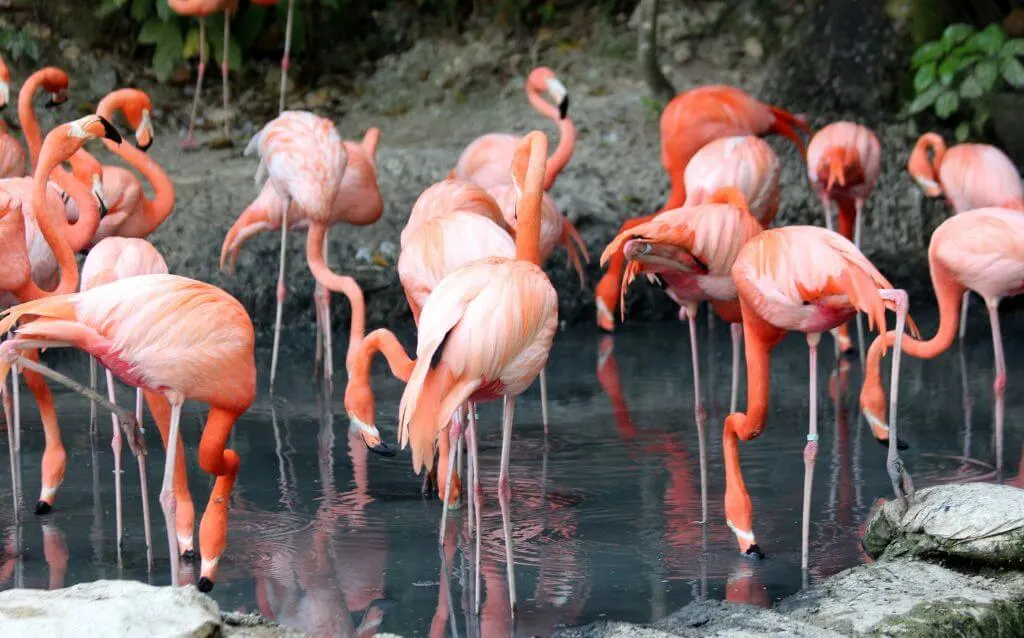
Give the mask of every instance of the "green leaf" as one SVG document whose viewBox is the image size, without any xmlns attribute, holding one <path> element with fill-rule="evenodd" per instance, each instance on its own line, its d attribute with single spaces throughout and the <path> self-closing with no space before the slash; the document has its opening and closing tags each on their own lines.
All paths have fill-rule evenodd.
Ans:
<svg viewBox="0 0 1024 638">
<path fill-rule="evenodd" d="M 985 127 L 989 119 L 989 113 L 986 107 L 984 107 L 984 103 L 975 103 L 976 107 L 972 123 L 976 132 L 980 135 L 984 134 Z"/>
<path fill-rule="evenodd" d="M 966 122 L 961 122 L 957 127 L 955 132 L 956 138 L 959 143 L 963 143 L 968 139 L 970 132 L 970 125 Z"/>
<path fill-rule="evenodd" d="M 994 61 L 988 60 L 983 60 L 977 64 L 973 72 L 973 75 L 984 92 L 992 91 L 998 79 L 999 74 L 997 65 Z"/>
<path fill-rule="evenodd" d="M 200 32 L 198 26 L 190 28 L 186 36 L 181 53 L 182 58 L 187 60 L 199 55 L 200 46 Z"/>
<path fill-rule="evenodd" d="M 180 58 L 180 51 L 176 53 L 172 51 L 170 47 L 158 47 L 155 52 L 152 61 L 154 73 L 159 81 L 163 82 L 167 80 L 173 70 L 176 63 Z"/>
<path fill-rule="evenodd" d="M 261 29 L 265 21 L 266 12 L 266 7 L 252 4 L 245 12 L 239 20 L 232 25 L 232 34 L 242 48 L 248 50 L 259 35 Z"/>
<path fill-rule="evenodd" d="M 913 84 L 915 92 L 919 93 L 934 83 L 936 72 L 936 64 L 933 62 L 929 62 L 920 67 L 915 75 Z"/>
<path fill-rule="evenodd" d="M 95 9 L 94 14 L 99 18 L 105 18 L 121 9 L 128 0 L 102 0 L 99 6 Z"/>
<path fill-rule="evenodd" d="M 975 32 L 974 28 L 969 25 L 961 23 L 949 25 L 944 31 L 942 37 L 942 41 L 949 47 L 959 44 L 965 41 L 971 34 Z"/>
<path fill-rule="evenodd" d="M 153 8 L 152 0 L 133 0 L 132 9 L 132 18 L 137 21 L 141 22 L 146 20 L 151 15 Z"/>
<path fill-rule="evenodd" d="M 156 44 L 161 38 L 164 31 L 168 25 L 168 23 L 156 17 L 151 17 L 143 24 L 138 37 L 138 42 L 142 44 Z"/>
<path fill-rule="evenodd" d="M 1004 80 L 1011 86 L 1016 89 L 1024 88 L 1024 67 L 1019 60 L 1015 58 L 1003 59 L 1000 69 L 1001 74 Z"/>
<path fill-rule="evenodd" d="M 968 67 L 973 61 L 966 58 L 950 56 L 943 61 L 939 66 L 938 71 L 938 76 L 940 83 L 944 86 L 950 86 L 958 72 Z"/>
<path fill-rule="evenodd" d="M 967 43 L 978 49 L 987 55 L 993 55 L 997 53 L 1003 45 L 1006 40 L 1006 36 L 1001 27 L 997 24 L 991 24 L 983 30 L 974 34 Z"/>
<path fill-rule="evenodd" d="M 173 18 L 176 19 L 175 14 L 171 11 L 167 0 L 155 0 L 156 15 L 162 20 L 169 20 Z"/>
<path fill-rule="evenodd" d="M 941 41 L 936 41 L 927 43 L 918 49 L 913 55 L 911 62 L 912 68 L 916 68 L 930 61 L 935 61 L 948 51 L 946 44 Z"/>
<path fill-rule="evenodd" d="M 959 88 L 960 97 L 965 99 L 972 100 L 981 97 L 985 92 L 975 75 L 968 75 L 961 84 Z"/>
<path fill-rule="evenodd" d="M 924 91 L 916 96 L 909 106 L 908 109 L 910 115 L 914 115 L 922 112 L 933 105 L 938 97 L 943 91 L 942 87 L 937 84 L 933 84 Z"/>
<path fill-rule="evenodd" d="M 935 100 L 935 111 L 937 116 L 942 119 L 946 119 L 951 115 L 956 112 L 959 106 L 959 99 L 957 93 L 951 90 L 946 90 Z"/>
<path fill-rule="evenodd" d="M 999 56 L 1007 58 L 1024 55 L 1024 39 L 1014 39 L 1008 40 L 1004 43 L 999 52 Z"/>
</svg>

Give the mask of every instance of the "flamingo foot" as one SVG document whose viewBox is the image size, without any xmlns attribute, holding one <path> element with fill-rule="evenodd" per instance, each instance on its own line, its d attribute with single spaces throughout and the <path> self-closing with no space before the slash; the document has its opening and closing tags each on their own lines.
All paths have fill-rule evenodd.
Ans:
<svg viewBox="0 0 1024 638">
<path fill-rule="evenodd" d="M 758 544 L 755 543 L 750 545 L 744 553 L 744 555 L 750 557 L 754 559 L 760 560 L 764 559 L 766 555 L 764 553 L 759 547 Z"/>
</svg>

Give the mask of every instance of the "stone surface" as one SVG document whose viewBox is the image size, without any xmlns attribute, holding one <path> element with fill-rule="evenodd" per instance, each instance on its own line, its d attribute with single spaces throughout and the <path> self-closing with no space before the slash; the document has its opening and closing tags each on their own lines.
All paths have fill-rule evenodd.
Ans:
<svg viewBox="0 0 1024 638">
<path fill-rule="evenodd" d="M 869 522 L 864 539 L 865 548 L 871 556 L 889 558 L 908 555 L 925 558 L 947 558 L 1000 567 L 1024 568 L 1024 490 L 1011 486 L 980 483 L 959 485 L 942 485 L 921 490 L 911 497 L 905 510 L 898 501 L 890 501 L 878 510 Z"/>
</svg>

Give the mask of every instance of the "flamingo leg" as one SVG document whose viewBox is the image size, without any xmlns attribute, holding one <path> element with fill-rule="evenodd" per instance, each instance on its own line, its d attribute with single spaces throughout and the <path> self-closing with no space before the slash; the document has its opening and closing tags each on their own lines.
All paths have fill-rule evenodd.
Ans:
<svg viewBox="0 0 1024 638">
<path fill-rule="evenodd" d="M 739 378 L 739 371 L 742 341 L 743 335 L 741 323 L 730 324 L 732 347 L 732 374 L 730 404 L 730 413 L 736 412 L 738 400 Z"/>
<path fill-rule="evenodd" d="M 818 194 L 823 207 L 826 227 L 830 231 L 834 231 L 834 226 L 832 204 L 831 200 L 826 193 L 822 192 Z"/>
<path fill-rule="evenodd" d="M 178 440 L 182 401 L 169 398 L 171 405 L 171 415 L 163 481 L 159 498 L 164 514 L 167 532 L 169 552 L 169 560 L 171 568 L 171 587 L 179 587 L 179 551 L 175 526 L 176 522 L 176 501 L 173 488 L 175 476 L 175 464 L 177 460 L 178 446 L 173 443 Z"/>
<path fill-rule="evenodd" d="M 230 99 L 229 80 L 230 24 L 231 15 L 229 11 L 224 11 L 224 18 L 223 50 L 221 62 L 223 97 L 224 121 L 224 140 L 230 140 L 230 116 L 229 103 Z"/>
<path fill-rule="evenodd" d="M 201 98 L 201 93 L 203 80 L 205 73 L 207 57 L 206 47 L 205 18 L 199 17 L 199 59 L 197 77 L 191 110 L 188 131 L 186 138 L 182 143 L 182 148 L 189 149 L 195 148 L 196 144 L 194 133 L 194 129 L 198 108 Z"/>
<path fill-rule="evenodd" d="M 194 537 L 193 533 L 195 521 L 194 507 L 187 479 L 187 469 L 184 448 L 180 435 L 175 440 L 176 455 L 173 492 L 176 503 L 175 515 L 177 534 L 177 543 L 182 559 L 190 562 L 194 557 Z M 170 439 L 171 406 L 165 394 L 149 390 L 143 390 L 144 397 L 159 431 L 164 448 L 167 449 L 172 439 Z"/>
<path fill-rule="evenodd" d="M 960 340 L 965 339 L 967 327 L 967 323 L 970 295 L 970 291 L 964 291 L 962 298 L 959 330 L 959 336 Z"/>
<path fill-rule="evenodd" d="M 461 417 L 457 415 L 450 422 L 448 428 L 449 447 L 448 458 L 448 465 L 445 480 L 444 497 L 442 507 L 442 513 L 439 536 L 439 545 L 444 546 L 448 510 L 455 508 L 449 505 L 450 501 L 452 485 L 452 478 L 455 473 L 455 460 L 457 447 L 461 445 L 460 441 L 461 433 Z"/>
<path fill-rule="evenodd" d="M 545 438 L 548 436 L 548 396 L 546 378 L 546 366 L 541 371 L 539 376 L 541 400 L 542 420 Z"/>
<path fill-rule="evenodd" d="M 330 292 L 325 286 L 320 287 L 323 299 L 322 304 L 322 310 L 323 316 L 322 321 L 324 336 L 323 346 L 324 348 L 324 378 L 329 388 L 333 378 L 333 358 L 332 331 L 330 301 Z M 323 252 L 325 264 L 329 258 L 329 229 L 324 233 L 323 248 Z"/>
<path fill-rule="evenodd" d="M 121 457 L 122 443 L 121 435 L 118 425 L 116 415 L 111 415 L 113 430 L 111 446 L 114 458 L 114 468 L 116 532 L 118 560 L 120 566 L 123 538 L 123 524 L 122 481 Z M 116 403 L 116 398 L 112 373 L 107 368 L 105 372 L 108 397 L 111 403 Z"/>
<path fill-rule="evenodd" d="M 316 281 L 314 291 L 314 297 L 316 325 L 314 363 L 314 377 L 321 377 L 323 370 L 322 366 L 324 350 L 324 335 L 321 308 L 321 284 Z"/>
<path fill-rule="evenodd" d="M 1004 443 L 1003 434 L 1005 405 L 1004 398 L 1007 377 L 998 310 L 999 299 L 986 300 L 991 326 L 996 367 L 996 373 L 993 386 L 995 406 L 995 430 L 996 452 L 996 464 L 997 476 L 1001 476 L 1003 463 L 1003 449 Z"/>
<path fill-rule="evenodd" d="M 151 521 L 148 494 L 148 484 L 145 459 L 140 456 L 137 459 L 139 473 L 141 494 L 144 523 L 144 534 L 147 551 L 147 565 L 148 569 L 152 569 L 152 550 Z M 143 396 L 141 388 L 136 388 L 136 397 L 135 414 L 136 420 L 141 430 L 143 422 Z"/>
<path fill-rule="evenodd" d="M 509 475 L 509 462 L 514 411 L 515 397 L 505 395 L 503 404 L 502 448 L 498 490 L 499 502 L 502 515 L 505 540 L 506 566 L 511 613 L 514 619 L 517 612 L 517 604 L 514 567 L 512 529 L 509 509 L 511 494 Z"/>
<path fill-rule="evenodd" d="M 807 340 L 809 351 L 809 369 L 810 373 L 809 388 L 809 428 L 804 453 L 805 474 L 804 483 L 802 525 L 802 570 L 807 571 L 809 558 L 809 531 L 811 496 L 813 480 L 813 471 L 816 458 L 818 437 L 817 418 L 817 351 L 820 340 L 820 333 L 807 333 Z"/>
<path fill-rule="evenodd" d="M 10 396 L 7 391 L 5 381 L 2 398 L 8 441 L 12 491 L 14 519 L 16 523 L 20 520 L 20 505 L 19 501 L 20 487 L 20 479 L 18 469 L 18 464 L 17 455 L 15 450 L 14 429 L 13 423 L 14 419 L 12 403 Z"/>
<path fill-rule="evenodd" d="M 13 372 L 12 377 L 12 395 L 14 415 L 15 419 L 14 434 L 15 450 L 18 456 L 19 472 L 19 480 L 20 478 L 20 399 L 20 385 L 19 378 L 21 371 L 17 365 L 12 367 Z"/>
<path fill-rule="evenodd" d="M 279 274 L 276 292 L 277 302 L 275 320 L 275 327 L 270 375 L 270 392 L 273 393 L 279 352 L 280 336 L 283 313 L 283 305 L 286 293 L 285 279 L 288 219 L 288 212 L 291 202 L 289 197 L 282 213 L 281 240 L 279 266 Z"/>
<path fill-rule="evenodd" d="M 95 358 L 90 355 L 87 355 L 89 359 L 90 379 L 90 387 L 93 391 L 97 391 L 97 363 Z M 90 401 L 90 416 L 89 429 L 91 434 L 96 432 L 97 422 L 97 405 L 94 401 Z"/>
<path fill-rule="evenodd" d="M 895 302 L 896 309 L 896 325 L 895 330 L 896 338 L 893 349 L 889 414 L 889 442 L 887 460 L 887 470 L 896 495 L 905 506 L 906 502 L 906 497 L 913 494 L 914 490 L 910 475 L 906 471 L 898 452 L 897 413 L 898 405 L 899 371 L 902 352 L 902 343 L 909 303 L 907 293 L 903 290 L 879 290 L 881 298 Z"/>
<path fill-rule="evenodd" d="M 292 31 L 294 8 L 295 0 L 289 0 L 286 22 L 284 51 L 281 63 L 281 76 L 280 89 L 279 112 L 284 111 L 287 85 L 287 74 L 290 63 L 290 52 L 292 36 Z"/>
<path fill-rule="evenodd" d="M 699 459 L 701 482 L 701 524 L 706 524 L 708 519 L 707 512 L 707 457 L 705 436 L 706 416 L 701 394 L 697 326 L 697 303 L 689 303 L 680 307 L 680 319 L 688 318 L 692 360 L 694 387 L 694 413 L 698 436 Z"/>
<path fill-rule="evenodd" d="M 478 432 L 475 405 L 471 401 L 468 405 L 468 417 L 469 421 L 467 435 L 468 439 L 470 462 L 472 474 L 472 488 L 471 492 L 474 506 L 471 510 L 471 518 L 475 519 L 474 579 L 473 598 L 473 614 L 479 614 L 480 610 L 481 550 L 481 506 L 482 494 L 480 487 L 478 448 Z"/>
</svg>

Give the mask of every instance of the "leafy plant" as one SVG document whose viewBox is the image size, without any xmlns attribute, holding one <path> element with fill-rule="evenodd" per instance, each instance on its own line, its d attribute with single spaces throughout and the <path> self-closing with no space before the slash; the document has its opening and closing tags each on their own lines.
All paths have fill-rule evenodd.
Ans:
<svg viewBox="0 0 1024 638">
<path fill-rule="evenodd" d="M 35 39 L 24 31 L 16 29 L 4 29 L 0 31 L 0 49 L 12 60 L 16 62 L 23 57 L 30 59 L 34 62 L 38 61 L 40 55 L 39 46 Z"/>
<path fill-rule="evenodd" d="M 915 70 L 914 83 L 915 97 L 907 108 L 910 114 L 915 115 L 931 110 L 943 121 L 955 116 L 959 122 L 955 130 L 958 141 L 965 141 L 972 130 L 981 135 L 989 118 L 987 96 L 1007 85 L 1013 89 L 1024 88 L 1024 65 L 1019 58 L 1024 57 L 1024 39 L 1008 39 L 998 24 L 993 24 L 980 31 L 966 24 L 953 24 L 946 28 L 940 39 L 923 44 L 913 55 L 910 66 Z"/>
</svg>

